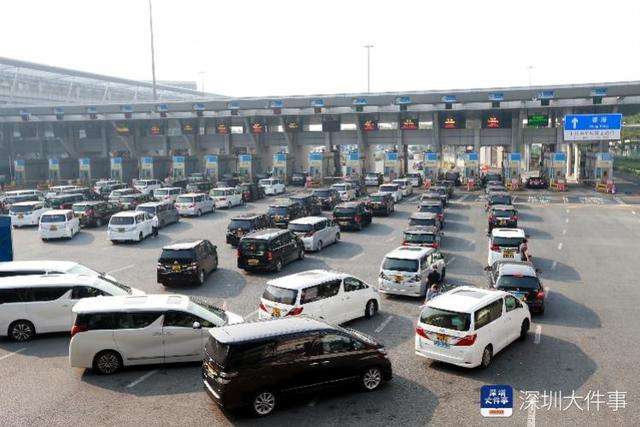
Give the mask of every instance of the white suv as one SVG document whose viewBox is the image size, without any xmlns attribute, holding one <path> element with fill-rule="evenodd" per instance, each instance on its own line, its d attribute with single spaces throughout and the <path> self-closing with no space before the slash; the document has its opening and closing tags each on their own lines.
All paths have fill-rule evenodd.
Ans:
<svg viewBox="0 0 640 427">
<path fill-rule="evenodd" d="M 72 336 L 69 347 L 69 362 L 72 367 L 92 369 L 102 374 L 111 374 L 126 366 L 201 361 L 203 357 L 204 347 L 208 340 L 210 328 L 243 322 L 242 317 L 215 307 L 205 302 L 182 295 L 172 294 L 110 297 L 84 299 L 73 307 L 76 319 L 71 332 Z"/>
<path fill-rule="evenodd" d="M 492 266 L 497 261 L 505 259 L 517 261 L 522 261 L 520 250 L 520 244 L 528 242 L 524 230 L 516 228 L 492 228 L 488 249 L 488 266 Z"/>
<path fill-rule="evenodd" d="M 242 193 L 239 189 L 232 187 L 222 187 L 210 190 L 209 196 L 214 200 L 216 208 L 230 208 L 234 206 L 239 206 L 245 203 L 244 202 Z"/>
<path fill-rule="evenodd" d="M 527 306 L 507 292 L 465 286 L 451 290 L 428 301 L 423 309 L 417 322 L 415 340 L 415 352 L 419 356 L 468 368 L 480 366 L 486 369 L 495 354 L 517 339 L 525 340 L 531 325 L 531 316 Z"/>
<path fill-rule="evenodd" d="M 142 179 L 135 181 L 133 187 L 137 190 L 144 194 L 152 194 L 154 190 L 162 188 L 162 182 L 156 179 Z"/>
<path fill-rule="evenodd" d="M 404 178 L 399 178 L 401 179 L 396 179 L 391 183 L 399 185 L 400 188 L 403 194 L 403 197 L 407 197 L 413 194 L 413 185 L 410 179 Z"/>
<path fill-rule="evenodd" d="M 389 194 L 393 197 L 395 203 L 400 202 L 403 198 L 403 194 L 402 190 L 398 184 L 391 183 L 389 184 L 384 184 L 379 186 L 378 193 Z"/>
<path fill-rule="evenodd" d="M 277 318 L 286 316 L 307 315 L 319 318 L 335 323 L 343 323 L 363 316 L 369 318 L 374 316 L 380 307 L 380 298 L 375 289 L 358 279 L 350 275 L 322 270 L 310 270 L 269 281 L 260 301 L 259 310 L 259 318 L 264 319 Z"/>
<path fill-rule="evenodd" d="M 9 214 L 11 218 L 12 227 L 20 227 L 29 225 L 34 226 L 38 225 L 42 214 L 50 210 L 50 208 L 46 207 L 42 201 L 29 201 L 25 202 L 20 202 L 12 204 L 9 209 Z"/>
<path fill-rule="evenodd" d="M 180 187 L 162 187 L 164 188 L 157 189 L 153 191 L 153 197 L 158 201 L 168 201 L 175 202 L 178 196 L 184 193 L 184 189 Z"/>
<path fill-rule="evenodd" d="M 75 217 L 72 210 L 67 209 L 65 210 L 50 210 L 44 213 L 40 217 L 39 227 L 38 231 L 41 238 L 44 241 L 51 239 L 64 238 L 73 238 L 80 230 L 79 218 Z"/>
<path fill-rule="evenodd" d="M 384 258 L 380 267 L 379 279 L 379 292 L 386 294 L 391 294 L 424 297 L 427 291 L 427 281 L 429 273 L 434 270 L 438 271 L 442 282 L 446 274 L 444 257 L 439 251 L 433 248 L 410 246 L 401 246 L 387 254 Z"/>
<path fill-rule="evenodd" d="M 288 229 L 300 237 L 304 245 L 306 251 L 319 251 L 330 244 L 339 242 L 340 238 L 340 228 L 330 219 L 320 216 L 309 216 L 290 221 L 288 225 Z"/>
<path fill-rule="evenodd" d="M 259 186 L 264 188 L 265 195 L 274 195 L 283 194 L 286 190 L 284 183 L 280 179 L 274 178 L 263 179 L 259 180 Z"/>
<path fill-rule="evenodd" d="M 124 211 L 113 215 L 110 219 L 107 232 L 109 240 L 115 243 L 122 241 L 135 241 L 140 242 L 153 233 L 153 219 L 148 213 L 139 211 Z"/>
<path fill-rule="evenodd" d="M 215 203 L 207 194 L 201 193 L 186 193 L 188 194 L 183 194 L 177 197 L 175 204 L 178 211 L 181 216 L 201 216 L 206 213 L 211 213 L 215 212 Z"/>
<path fill-rule="evenodd" d="M 27 341 L 37 334 L 69 331 L 73 322 L 72 306 L 82 298 L 113 295 L 144 294 L 139 290 L 130 288 L 104 277 L 70 274 L 52 275 L 43 276 L 33 275 L 14 276 L 0 278 L 0 336 L 8 336 L 16 341 Z"/>
<path fill-rule="evenodd" d="M 356 199 L 356 191 L 351 184 L 347 183 L 337 183 L 333 184 L 331 188 L 335 189 L 339 194 L 342 201 L 351 201 Z"/>
</svg>

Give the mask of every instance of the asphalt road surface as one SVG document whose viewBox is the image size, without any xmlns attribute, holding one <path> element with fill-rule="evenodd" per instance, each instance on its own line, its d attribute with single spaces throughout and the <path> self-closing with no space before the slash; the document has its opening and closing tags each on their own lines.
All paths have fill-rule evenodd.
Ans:
<svg viewBox="0 0 640 427">
<path fill-rule="evenodd" d="M 635 195 L 607 196 L 581 188 L 560 195 L 544 191 L 520 193 L 515 197 L 522 225 L 530 236 L 530 249 L 548 292 L 546 314 L 535 317 L 527 342 L 516 342 L 497 355 L 488 370 L 469 370 L 419 358 L 414 353 L 414 328 L 422 300 L 384 296 L 380 313 L 372 319 L 351 321 L 348 325 L 375 337 L 387 346 L 394 370 L 394 379 L 378 392 L 364 393 L 345 388 L 303 396 L 285 405 L 267 419 L 254 419 L 242 413 L 225 414 L 203 393 L 199 364 L 138 367 L 108 377 L 68 367 L 68 334 L 41 336 L 26 344 L 0 340 L 0 425 L 276 425 L 474 425 L 488 423 L 527 425 L 575 424 L 592 425 L 640 425 L 638 372 L 639 276 L 640 202 Z M 256 319 L 258 304 L 265 282 L 278 274 L 247 274 L 236 268 L 235 251 L 224 243 L 224 233 L 230 217 L 242 212 L 265 211 L 268 200 L 178 223 L 160 231 L 160 235 L 138 244 L 111 245 L 104 228 L 84 230 L 71 241 L 41 243 L 34 228 L 14 231 L 15 258 L 73 260 L 110 274 L 149 293 L 169 292 L 155 282 L 156 262 L 163 244 L 206 237 L 219 247 L 220 268 L 200 287 L 175 289 L 181 293 L 205 296 L 250 320 Z M 318 268 L 349 272 L 375 286 L 381 257 L 401 243 L 401 234 L 416 200 L 400 203 L 394 216 L 374 219 L 373 225 L 360 232 L 344 232 L 341 242 L 285 267 L 280 275 Z M 482 199 L 476 194 L 459 193 L 447 209 L 443 251 L 447 258 L 447 282 L 485 287 L 487 254 L 486 219 Z M 510 384 L 517 398 L 511 419 L 484 420 L 479 413 L 480 386 L 490 384 Z M 520 391 L 563 392 L 562 407 L 523 409 Z M 608 392 L 626 392 L 626 408 L 613 409 Z M 603 394 L 601 408 L 586 407 L 585 395 L 598 391 Z M 575 401 L 565 398 L 574 392 Z"/>
</svg>

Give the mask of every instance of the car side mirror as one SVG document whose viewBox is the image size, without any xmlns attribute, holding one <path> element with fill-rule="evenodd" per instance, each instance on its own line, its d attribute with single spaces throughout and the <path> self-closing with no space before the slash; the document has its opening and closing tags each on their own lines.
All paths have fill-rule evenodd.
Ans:
<svg viewBox="0 0 640 427">
<path fill-rule="evenodd" d="M 193 329 L 201 329 L 202 326 L 201 326 L 200 322 L 195 321 L 193 324 Z"/>
<path fill-rule="evenodd" d="M 484 269 L 484 271 L 490 271 L 491 269 L 491 267 L 489 266 L 485 266 Z"/>
</svg>

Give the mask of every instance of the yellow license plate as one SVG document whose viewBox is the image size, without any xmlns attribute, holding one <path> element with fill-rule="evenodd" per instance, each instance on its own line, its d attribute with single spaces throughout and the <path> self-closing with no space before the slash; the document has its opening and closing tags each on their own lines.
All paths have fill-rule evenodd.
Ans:
<svg viewBox="0 0 640 427">
<path fill-rule="evenodd" d="M 179 265 L 176 265 L 172 266 L 172 271 L 175 272 L 180 272 L 181 270 L 181 266 Z"/>
<path fill-rule="evenodd" d="M 445 343 L 447 342 L 447 336 L 444 334 L 436 334 L 436 339 Z"/>
<path fill-rule="evenodd" d="M 23 219 L 24 217 L 24 215 L 23 214 L 19 214 L 18 217 L 18 219 Z"/>
<path fill-rule="evenodd" d="M 248 264 L 254 266 L 259 264 L 259 260 L 255 259 L 249 259 L 248 262 Z"/>
<path fill-rule="evenodd" d="M 503 254 L 504 257 L 507 258 L 513 258 L 514 256 L 514 251 L 504 251 Z"/>
<path fill-rule="evenodd" d="M 55 231 L 57 230 L 57 226 L 51 226 L 50 229 L 51 231 Z"/>
<path fill-rule="evenodd" d="M 236 231 L 236 236 L 239 237 L 243 236 L 244 233 L 241 231 Z"/>
<path fill-rule="evenodd" d="M 397 283 L 401 283 L 403 279 L 403 277 L 398 275 L 399 276 L 395 276 L 395 280 Z"/>
<path fill-rule="evenodd" d="M 281 310 L 278 308 L 273 308 L 272 312 L 272 316 L 275 317 L 280 317 L 281 315 Z"/>
</svg>

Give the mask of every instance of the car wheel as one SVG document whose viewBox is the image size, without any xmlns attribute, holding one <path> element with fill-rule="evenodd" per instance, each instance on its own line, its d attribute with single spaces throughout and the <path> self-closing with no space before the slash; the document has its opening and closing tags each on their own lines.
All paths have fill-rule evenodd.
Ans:
<svg viewBox="0 0 640 427">
<path fill-rule="evenodd" d="M 264 390 L 257 393 L 254 398 L 252 402 L 251 408 L 254 415 L 261 417 L 266 416 L 270 414 L 275 410 L 277 401 L 276 396 L 274 393 L 268 390 Z"/>
<path fill-rule="evenodd" d="M 93 365 L 93 369 L 97 372 L 103 375 L 109 375 L 114 373 L 121 369 L 123 364 L 120 356 L 117 352 L 108 350 L 98 353 L 95 357 Z"/>
<path fill-rule="evenodd" d="M 35 329 L 32 323 L 28 321 L 24 320 L 19 320 L 14 322 L 9 326 L 8 330 L 8 334 L 11 339 L 17 342 L 24 342 L 32 339 L 35 334 Z"/>
<path fill-rule="evenodd" d="M 279 259 L 276 263 L 275 267 L 275 271 L 278 272 L 280 272 L 282 269 L 282 261 L 280 260 Z"/>
<path fill-rule="evenodd" d="M 488 347 L 487 345 L 483 351 L 480 367 L 484 369 L 485 369 L 490 365 L 492 358 L 492 347 L 489 345 Z"/>
<path fill-rule="evenodd" d="M 141 242 L 142 241 L 144 237 L 142 232 L 140 232 L 138 236 L 138 242 Z"/>
<path fill-rule="evenodd" d="M 373 391 L 377 389 L 382 383 L 383 378 L 382 371 L 377 367 L 370 368 L 362 375 L 361 382 L 363 389 L 367 391 Z"/>
<path fill-rule="evenodd" d="M 203 285 L 205 281 L 205 274 L 204 270 L 201 270 L 198 277 L 198 283 L 199 285 Z"/>
<path fill-rule="evenodd" d="M 202 216 L 202 212 L 203 211 L 199 210 L 196 212 L 196 216 L 198 217 L 201 217 Z"/>
<path fill-rule="evenodd" d="M 323 247 L 323 243 L 320 239 L 320 241 L 318 241 L 316 249 L 317 251 L 321 251 Z"/>
<path fill-rule="evenodd" d="M 300 248 L 302 249 L 299 249 L 298 260 L 303 260 L 305 256 L 305 253 L 304 248 Z"/>
<path fill-rule="evenodd" d="M 336 243 L 340 242 L 341 236 L 339 232 L 337 233 L 336 234 L 335 239 L 335 243 Z"/>
<path fill-rule="evenodd" d="M 369 300 L 366 305 L 365 310 L 365 318 L 369 319 L 370 318 L 374 317 L 377 313 L 378 308 L 377 303 L 375 300 Z"/>
<path fill-rule="evenodd" d="M 520 341 L 525 341 L 527 338 L 528 333 L 530 326 L 529 320 L 527 319 L 525 319 L 522 324 L 519 338 Z"/>
</svg>

